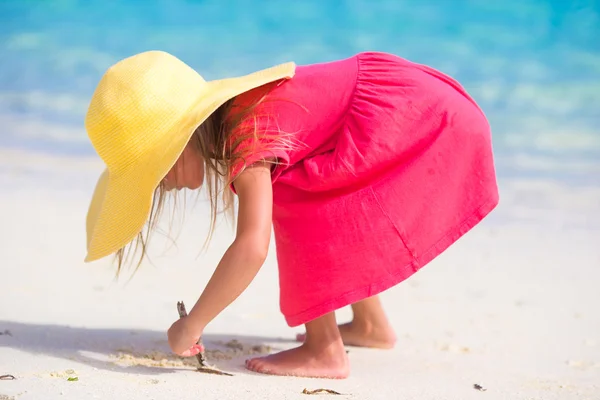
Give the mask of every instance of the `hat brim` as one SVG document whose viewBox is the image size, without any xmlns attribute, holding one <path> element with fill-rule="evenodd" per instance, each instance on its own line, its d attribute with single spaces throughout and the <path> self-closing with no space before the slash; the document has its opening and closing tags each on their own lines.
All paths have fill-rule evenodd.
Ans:
<svg viewBox="0 0 600 400">
<path fill-rule="evenodd" d="M 86 218 L 87 254 L 84 261 L 89 262 L 97 260 L 112 254 L 130 243 L 143 228 L 151 211 L 154 192 L 160 183 L 179 158 L 197 127 L 203 123 L 215 110 L 231 98 L 255 88 L 279 80 L 293 77 L 295 70 L 295 63 L 285 63 L 244 76 L 207 82 L 196 101 L 184 115 L 183 119 L 174 124 L 166 134 L 156 154 L 149 154 L 123 171 L 116 173 L 106 170 L 102 173 L 96 185 Z"/>
</svg>

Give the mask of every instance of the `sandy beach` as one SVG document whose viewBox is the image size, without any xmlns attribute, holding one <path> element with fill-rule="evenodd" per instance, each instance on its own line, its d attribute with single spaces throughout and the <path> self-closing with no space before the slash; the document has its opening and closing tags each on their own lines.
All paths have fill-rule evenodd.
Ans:
<svg viewBox="0 0 600 400">
<path fill-rule="evenodd" d="M 598 1 L 522 0 L 515 1 L 307 0 L 296 2 L 228 0 L 208 1 L 14 1 L 0 1 L 0 308 L 0 400 L 224 400 L 315 399 L 392 400 L 600 400 L 600 62 L 600 9 Z M 133 277 L 128 269 L 117 282 L 110 258 L 85 265 L 85 217 L 94 186 L 103 167 L 85 133 L 84 120 L 92 94 L 105 70 L 120 59 L 146 50 L 164 50 L 179 57 L 208 80 L 237 76 L 290 60 L 303 65 L 350 57 L 360 51 L 388 51 L 453 76 L 469 92 L 490 120 L 500 188 L 500 204 L 485 221 L 408 280 L 381 295 L 399 340 L 393 351 L 347 347 L 352 371 L 346 380 L 307 379 L 261 375 L 245 370 L 244 360 L 299 345 L 293 340 L 304 327 L 288 328 L 279 310 L 278 277 L 274 243 L 267 261 L 250 288 L 208 327 L 203 338 L 209 362 L 234 376 L 207 375 L 196 372 L 196 358 L 183 359 L 170 354 L 166 331 L 178 316 L 176 303 L 183 300 L 190 310 L 234 236 L 223 220 L 207 252 L 200 251 L 208 230 L 209 208 L 206 199 L 189 196 L 184 222 L 173 227 L 176 246 L 165 236 L 155 235 L 151 243 L 151 262 L 145 262 Z M 349 307 L 337 312 L 340 323 L 352 319 Z"/>
<path fill-rule="evenodd" d="M 264 376 L 244 370 L 243 362 L 246 357 L 295 346 L 293 339 L 302 328 L 288 328 L 278 310 L 277 272 L 274 251 L 250 288 L 207 329 L 204 339 L 210 362 L 235 376 L 218 376 L 195 373 L 195 358 L 183 360 L 169 354 L 165 331 L 177 316 L 176 301 L 183 300 L 191 307 L 233 236 L 226 224 L 220 226 L 208 252 L 200 252 L 207 226 L 207 207 L 203 198 L 193 207 L 189 205 L 174 248 L 158 235 L 153 241 L 152 264 L 146 262 L 131 281 L 127 272 L 117 283 L 109 260 L 84 265 L 85 243 L 84 221 L 90 194 L 102 166 L 96 159 L 69 159 L 3 150 L 0 156 L 0 209 L 2 257 L 0 261 L 0 375 L 9 374 L 17 379 L 0 380 L 0 400 L 55 399 L 311 399 L 303 390 L 329 389 L 341 393 L 321 396 L 344 399 L 486 399 L 537 400 L 600 399 L 600 247 L 600 188 L 596 186 L 567 187 L 557 182 L 501 179 L 501 206 L 484 222 L 419 273 L 382 296 L 400 340 L 396 348 L 388 351 L 348 347 L 352 370 L 350 378 L 340 381 Z M 347 308 L 337 313 L 341 322 L 352 316 Z"/>
</svg>

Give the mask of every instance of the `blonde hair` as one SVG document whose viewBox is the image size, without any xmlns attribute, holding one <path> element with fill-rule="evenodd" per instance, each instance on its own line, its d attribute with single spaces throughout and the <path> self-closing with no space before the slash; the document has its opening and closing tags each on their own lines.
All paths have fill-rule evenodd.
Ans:
<svg viewBox="0 0 600 400">
<path fill-rule="evenodd" d="M 268 120 L 271 116 L 267 114 L 258 115 L 255 111 L 257 106 L 265 101 L 266 92 L 243 106 L 237 105 L 234 98 L 230 99 L 209 116 L 193 133 L 190 141 L 205 161 L 205 184 L 210 203 L 211 214 L 209 232 L 203 247 L 208 245 L 213 235 L 219 213 L 225 213 L 235 224 L 234 205 L 234 194 L 229 188 L 235 177 L 231 176 L 232 168 L 242 162 L 241 172 L 246 166 L 246 158 L 256 152 L 279 149 L 290 150 L 298 145 L 289 133 L 285 133 L 278 129 L 263 129 L 272 125 Z M 148 219 L 146 232 L 140 232 L 134 241 L 116 252 L 115 257 L 117 264 L 117 277 L 121 271 L 123 264 L 130 260 L 134 254 L 142 250 L 134 272 L 138 270 L 146 254 L 151 233 L 155 230 L 163 210 L 168 193 L 162 181 L 154 191 L 150 215 Z M 219 212 L 219 204 L 223 208 Z"/>
</svg>

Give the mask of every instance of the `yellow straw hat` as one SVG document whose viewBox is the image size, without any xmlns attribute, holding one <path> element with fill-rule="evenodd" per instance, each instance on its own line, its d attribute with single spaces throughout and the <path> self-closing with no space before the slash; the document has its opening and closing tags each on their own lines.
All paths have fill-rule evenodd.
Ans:
<svg viewBox="0 0 600 400">
<path fill-rule="evenodd" d="M 86 129 L 94 148 L 107 166 L 96 186 L 86 219 L 87 241 L 87 254 L 85 261 L 90 262 L 112 254 L 132 241 L 142 229 L 148 218 L 155 189 L 180 156 L 196 128 L 226 101 L 244 92 L 277 80 L 293 77 L 296 68 L 293 62 L 278 65 L 243 76 L 206 82 L 198 73 L 176 57 L 161 51 L 148 51 L 124 59 L 109 68 L 100 81 L 93 95 L 85 120 Z"/>
</svg>

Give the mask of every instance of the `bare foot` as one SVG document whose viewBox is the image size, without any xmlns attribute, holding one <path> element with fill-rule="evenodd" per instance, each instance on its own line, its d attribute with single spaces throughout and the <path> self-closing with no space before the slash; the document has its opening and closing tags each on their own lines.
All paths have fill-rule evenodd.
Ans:
<svg viewBox="0 0 600 400">
<path fill-rule="evenodd" d="M 337 326 L 338 327 L 344 344 L 350 346 L 385 349 L 389 349 L 394 347 L 396 343 L 396 336 L 391 326 L 387 324 L 378 326 L 368 323 L 360 323 L 354 321 Z M 296 338 L 298 342 L 304 342 L 307 334 L 298 334 Z"/>
<path fill-rule="evenodd" d="M 306 343 L 297 348 L 284 351 L 264 357 L 250 359 L 246 361 L 246 368 L 255 372 L 273 375 L 278 375 L 304 377 L 338 379 L 346 379 L 349 375 L 349 362 L 342 341 L 330 345 L 325 348 L 319 349 Z"/>
<path fill-rule="evenodd" d="M 253 371 L 266 374 L 304 377 L 319 378 L 343 379 L 349 376 L 349 361 L 336 322 L 335 313 L 329 313 L 306 324 L 307 335 L 304 343 L 299 347 L 264 357 L 251 359 L 246 361 L 246 368 Z"/>
</svg>

